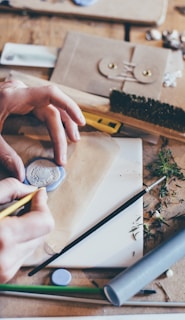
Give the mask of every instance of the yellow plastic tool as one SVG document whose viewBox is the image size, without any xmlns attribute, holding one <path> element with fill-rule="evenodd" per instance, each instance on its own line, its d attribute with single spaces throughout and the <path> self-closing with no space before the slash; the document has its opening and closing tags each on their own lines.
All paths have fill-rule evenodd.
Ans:
<svg viewBox="0 0 185 320">
<path fill-rule="evenodd" d="M 114 136 L 141 138 L 151 143 L 155 144 L 158 142 L 159 136 L 150 134 L 149 133 L 145 131 L 131 126 L 126 125 L 119 121 L 111 118 L 105 115 L 100 115 L 93 113 L 82 111 L 84 116 L 86 120 L 87 125 L 89 125 L 96 129 Z"/>
<path fill-rule="evenodd" d="M 93 113 L 85 112 L 87 111 L 82 111 L 88 125 L 90 125 L 95 128 L 99 130 L 107 133 L 112 134 L 118 133 L 122 125 L 121 122 L 114 120 L 106 116 L 101 116 Z"/>
</svg>

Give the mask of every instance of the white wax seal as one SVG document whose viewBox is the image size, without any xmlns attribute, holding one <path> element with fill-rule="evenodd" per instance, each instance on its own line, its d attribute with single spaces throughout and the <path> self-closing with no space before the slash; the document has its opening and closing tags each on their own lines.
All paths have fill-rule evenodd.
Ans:
<svg viewBox="0 0 185 320">
<path fill-rule="evenodd" d="M 58 185 L 62 182 L 65 177 L 65 171 L 63 167 L 61 166 L 56 165 L 54 161 L 52 159 L 44 158 L 39 157 L 34 159 L 27 165 L 25 174 L 26 176 L 24 183 L 32 185 L 38 187 L 46 187 L 46 191 L 51 191 L 58 187 Z"/>
</svg>

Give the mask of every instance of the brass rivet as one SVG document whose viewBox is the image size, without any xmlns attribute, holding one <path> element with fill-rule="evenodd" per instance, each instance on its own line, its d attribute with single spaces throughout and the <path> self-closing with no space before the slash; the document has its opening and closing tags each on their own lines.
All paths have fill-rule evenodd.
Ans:
<svg viewBox="0 0 185 320">
<path fill-rule="evenodd" d="M 145 70 L 142 72 L 144 76 L 148 77 L 153 75 L 152 74 L 152 73 L 150 69 L 146 69 L 148 70 Z"/>
<path fill-rule="evenodd" d="M 109 63 L 108 66 L 109 69 L 116 69 L 117 67 L 118 66 L 114 63 Z"/>
</svg>

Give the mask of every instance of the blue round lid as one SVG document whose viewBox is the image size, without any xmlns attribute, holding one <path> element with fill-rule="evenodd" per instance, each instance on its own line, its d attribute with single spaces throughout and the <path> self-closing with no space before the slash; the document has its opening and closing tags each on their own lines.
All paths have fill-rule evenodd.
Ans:
<svg viewBox="0 0 185 320">
<path fill-rule="evenodd" d="M 60 286 L 65 286 L 69 284 L 72 278 L 71 274 L 68 270 L 61 268 L 59 269 L 58 269 L 52 272 L 51 276 L 51 280 L 52 284 Z"/>
</svg>

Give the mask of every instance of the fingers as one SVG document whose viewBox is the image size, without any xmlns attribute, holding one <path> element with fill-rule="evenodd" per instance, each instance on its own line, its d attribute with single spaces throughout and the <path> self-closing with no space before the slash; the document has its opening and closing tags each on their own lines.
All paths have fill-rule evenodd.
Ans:
<svg viewBox="0 0 185 320">
<path fill-rule="evenodd" d="M 51 105 L 49 107 L 48 105 L 46 112 L 45 111 L 46 117 L 45 122 L 48 129 L 48 131 L 52 141 L 54 152 L 54 156 L 55 160 L 58 165 L 65 165 L 67 160 L 67 143 L 65 131 L 63 126 L 61 122 L 61 119 L 60 114 L 56 108 Z"/>
<path fill-rule="evenodd" d="M 29 185 L 26 185 L 14 178 L 7 178 L 0 181 L 0 191 L 1 189 L 0 196 L 0 202 L 1 204 L 11 202 L 12 200 L 19 199 L 32 192 L 36 190 L 37 188 L 33 186 Z"/>
<path fill-rule="evenodd" d="M 30 99 L 30 103 L 35 106 L 42 107 L 46 107 L 46 106 L 51 104 L 55 106 L 59 111 L 62 110 L 66 111 L 66 112 L 71 118 L 71 119 L 79 125 L 84 125 L 85 123 L 85 119 L 78 105 L 68 96 L 63 92 L 56 86 L 52 85 L 48 85 L 50 86 L 44 86 L 39 88 L 27 88 L 27 91 L 29 91 Z"/>
<path fill-rule="evenodd" d="M 67 160 L 67 146 L 66 133 L 71 141 L 76 142 L 80 139 L 80 133 L 79 135 L 78 125 L 85 125 L 85 119 L 80 109 L 76 103 L 55 86 L 49 86 L 47 87 L 42 87 L 37 95 L 33 92 L 38 88 L 29 88 L 29 93 L 33 97 L 31 103 L 38 106 L 34 109 L 33 113 L 42 121 L 45 122 L 47 127 L 53 144 L 55 161 L 60 165 L 65 165 Z M 47 97 L 45 90 L 48 90 Z M 64 131 L 63 123 L 66 129 Z"/>
<path fill-rule="evenodd" d="M 47 194 L 45 189 L 40 189 L 35 195 L 32 200 L 31 211 L 23 216 L 19 217 L 7 217 L 0 221 L 0 282 L 5 282 L 12 278 L 13 276 L 21 266 L 27 257 L 31 255 L 36 249 L 44 240 L 44 236 L 51 231 L 54 226 L 54 221 L 49 209 L 47 205 Z"/>
<path fill-rule="evenodd" d="M 0 94 L 2 106 L 0 125 L 2 127 L 5 120 L 9 114 L 18 114 L 23 115 L 31 112 L 40 120 L 46 124 L 53 144 L 55 161 L 60 165 L 65 165 L 66 163 L 67 146 L 66 133 L 70 140 L 75 142 L 79 140 L 80 137 L 78 127 L 85 124 L 85 119 L 80 109 L 76 103 L 56 86 L 52 85 L 39 87 L 27 87 L 20 81 L 8 81 L 0 85 Z M 0 146 L 2 145 L 4 151 L 0 157 L 0 160 L 15 177 L 22 181 L 24 178 L 23 164 L 17 154 L 1 139 Z M 65 129 L 64 128 L 62 123 L 64 123 Z"/>
<path fill-rule="evenodd" d="M 49 115 L 46 120 L 46 125 L 48 129 L 53 145 L 54 153 L 54 157 L 57 164 L 65 166 L 65 165 L 67 161 L 67 146 L 66 133 L 68 134 L 67 135 L 71 141 L 76 142 L 80 140 L 80 136 L 77 124 L 73 121 L 71 119 L 67 114 L 65 111 L 61 111 L 63 123 L 62 125 L 60 113 L 51 105 L 47 107 L 51 110 L 48 111 L 48 115 Z M 65 129 L 65 131 L 63 125 L 64 123 Z"/>
<path fill-rule="evenodd" d="M 76 142 L 79 140 L 80 140 L 80 136 L 78 128 L 78 125 L 73 121 L 71 119 L 68 114 L 64 111 L 59 112 L 61 113 L 62 122 L 63 122 L 67 135 L 71 141 Z"/>
<path fill-rule="evenodd" d="M 8 226 L 9 237 L 17 243 L 21 243 L 35 239 L 44 236 L 52 230 L 54 226 L 54 220 L 47 204 L 47 194 L 45 189 L 41 189 L 33 196 L 32 200 L 30 212 L 27 213 L 20 217 L 11 217 L 3 219 L 1 223 L 6 223 L 6 229 Z M 5 233 L 5 231 L 2 232 Z"/>
<path fill-rule="evenodd" d="M 0 156 L 0 163 L 10 172 L 12 176 L 20 180 L 21 181 L 23 181 L 25 177 L 25 169 L 22 161 L 18 154 L 15 151 L 15 150 L 8 145 L 1 135 L 0 136 L 0 151 L 1 149 Z"/>
</svg>

